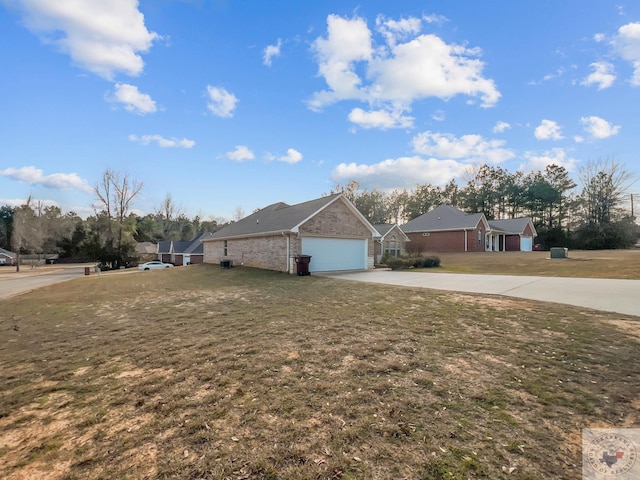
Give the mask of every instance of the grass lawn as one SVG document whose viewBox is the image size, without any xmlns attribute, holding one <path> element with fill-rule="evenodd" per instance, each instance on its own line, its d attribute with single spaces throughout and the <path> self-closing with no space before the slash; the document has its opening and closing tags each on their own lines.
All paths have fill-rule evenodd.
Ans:
<svg viewBox="0 0 640 480">
<path fill-rule="evenodd" d="M 640 249 L 630 249 L 628 250 L 612 250 L 584 251 L 570 250 L 568 258 L 564 259 L 551 259 L 549 251 L 529 252 L 489 252 L 467 253 L 433 253 L 441 259 L 442 268 L 426 270 L 430 272 L 441 271 L 460 273 L 483 273 L 515 275 L 552 276 L 569 277 L 600 278 L 640 279 Z"/>
<path fill-rule="evenodd" d="M 356 283 L 315 276 L 303 277 L 246 268 L 221 269 L 211 264 L 165 270 L 84 277 L 4 301 L 0 314 L 0 478 L 7 479 L 449 479 L 581 479 L 581 429 L 589 427 L 631 427 L 640 425 L 640 387 L 639 376 L 640 318 L 515 299 Z"/>
</svg>

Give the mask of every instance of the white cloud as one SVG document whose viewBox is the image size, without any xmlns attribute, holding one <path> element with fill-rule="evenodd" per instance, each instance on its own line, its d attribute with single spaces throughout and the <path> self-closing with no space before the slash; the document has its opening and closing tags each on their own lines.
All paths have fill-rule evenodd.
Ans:
<svg viewBox="0 0 640 480">
<path fill-rule="evenodd" d="M 445 120 L 446 119 L 446 115 L 444 111 L 442 110 L 436 110 L 431 116 L 431 118 L 435 121 L 441 122 Z"/>
<path fill-rule="evenodd" d="M 122 83 L 117 83 L 115 86 L 115 92 L 107 98 L 109 101 L 122 104 L 127 111 L 143 115 L 151 113 L 155 113 L 157 109 L 155 101 L 147 94 L 141 93 L 136 86 Z"/>
<path fill-rule="evenodd" d="M 285 156 L 280 157 L 276 160 L 283 162 L 289 163 L 290 164 L 294 164 L 299 162 L 302 160 L 303 156 L 300 152 L 290 147 L 287 151 L 287 155 Z"/>
<path fill-rule="evenodd" d="M 254 153 L 247 147 L 243 145 L 236 146 L 234 151 L 229 152 L 225 153 L 227 158 L 235 161 L 240 162 L 247 160 L 251 160 L 255 158 Z"/>
<path fill-rule="evenodd" d="M 567 152 L 562 148 L 553 148 L 553 149 L 540 153 L 531 151 L 525 152 L 524 157 L 527 161 L 520 165 L 520 169 L 526 172 L 530 171 L 534 172 L 539 171 L 544 171 L 547 166 L 553 164 L 564 167 L 569 171 L 575 170 L 578 160 L 568 156 Z"/>
<path fill-rule="evenodd" d="M 378 32 L 385 38 L 386 42 L 389 46 L 394 46 L 398 41 L 406 39 L 412 35 L 418 34 L 422 28 L 421 19 L 413 17 L 398 20 L 386 19 L 383 15 L 379 15 L 376 19 L 376 24 Z"/>
<path fill-rule="evenodd" d="M 327 19 L 327 38 L 317 38 L 313 45 L 319 65 L 319 73 L 323 76 L 329 87 L 329 91 L 316 92 L 309 104 L 310 108 L 318 110 L 327 105 L 341 100 L 358 98 L 365 99 L 365 95 L 360 91 L 359 87 L 362 82 L 355 70 L 355 62 L 366 61 L 370 60 L 373 53 L 371 34 L 364 19 L 356 18 L 350 20 L 334 15 L 329 15 Z"/>
<path fill-rule="evenodd" d="M 597 116 L 591 116 L 587 117 L 582 117 L 579 122 L 584 125 L 584 130 L 592 137 L 598 139 L 604 139 L 618 134 L 621 126 L 616 126 Z"/>
<path fill-rule="evenodd" d="M 276 45 L 271 45 L 267 46 L 264 50 L 263 59 L 263 64 L 268 66 L 272 66 L 272 59 L 275 57 L 279 57 L 281 52 L 281 48 L 282 42 L 279 38 Z"/>
<path fill-rule="evenodd" d="M 493 133 L 502 133 L 507 130 L 511 128 L 511 126 L 509 123 L 502 121 L 498 121 L 494 127 L 492 128 Z"/>
<path fill-rule="evenodd" d="M 210 111 L 217 116 L 225 118 L 229 118 L 232 117 L 238 100 L 232 93 L 221 87 L 217 87 L 207 86 L 208 102 L 207 106 Z"/>
<path fill-rule="evenodd" d="M 12 207 L 20 207 L 26 204 L 28 199 L 27 198 L 21 199 L 6 199 L 0 198 L 0 205 L 6 205 Z M 59 203 L 55 200 L 45 199 L 43 200 L 39 199 L 31 198 L 32 205 L 35 204 L 39 204 L 45 207 L 60 207 Z"/>
<path fill-rule="evenodd" d="M 561 132 L 561 128 L 556 122 L 551 120 L 543 119 L 540 125 L 536 128 L 534 133 L 536 138 L 539 140 L 560 140 L 564 138 Z"/>
<path fill-rule="evenodd" d="M 596 33 L 598 34 L 594 34 L 593 38 L 595 42 L 600 43 L 606 40 L 606 35 L 605 35 L 601 33 Z"/>
<path fill-rule="evenodd" d="M 145 25 L 144 16 L 138 9 L 139 0 L 117 0 L 103 1 L 81 0 L 8 0 L 21 10 L 26 27 L 46 43 L 51 44 L 64 53 L 69 55 L 77 65 L 102 77 L 111 80 L 118 71 L 135 77 L 143 71 L 144 63 L 139 54 L 148 51 L 159 35 L 148 30 Z"/>
<path fill-rule="evenodd" d="M 22 182 L 32 185 L 40 185 L 49 188 L 65 190 L 76 189 L 88 193 L 93 193 L 93 189 L 86 180 L 82 178 L 75 173 L 57 173 L 44 175 L 42 170 L 32 166 L 28 166 L 17 169 L 13 168 L 8 168 L 4 170 L 0 170 L 0 175 Z"/>
<path fill-rule="evenodd" d="M 633 86 L 640 86 L 640 22 L 626 24 L 620 27 L 617 34 L 612 41 L 615 49 L 620 56 L 631 63 L 634 69 L 633 77 L 630 81 Z"/>
<path fill-rule="evenodd" d="M 598 85 L 598 90 L 602 90 L 611 87 L 616 79 L 614 72 L 615 70 L 613 65 L 608 62 L 593 62 L 590 66 L 595 70 L 581 82 L 582 85 L 589 86 L 594 84 Z"/>
<path fill-rule="evenodd" d="M 403 157 L 396 159 L 388 159 L 373 165 L 350 163 L 339 164 L 332 172 L 332 180 L 337 184 L 343 184 L 351 180 L 356 180 L 362 187 L 367 188 L 393 189 L 401 187 L 412 188 L 420 184 L 430 183 L 436 185 L 443 185 L 455 177 L 460 177 L 469 166 L 453 160 L 424 159 L 417 156 Z"/>
<path fill-rule="evenodd" d="M 397 112 L 383 110 L 365 111 L 360 108 L 355 108 L 350 113 L 348 117 L 351 122 L 365 129 L 373 128 L 377 128 L 382 130 L 386 130 L 390 128 L 407 128 L 412 127 L 414 118 L 402 115 L 402 111 L 395 111 Z"/>
<path fill-rule="evenodd" d="M 567 72 L 566 71 L 563 67 L 559 68 L 553 73 L 548 74 L 543 77 L 542 80 L 537 80 L 531 81 L 527 84 L 535 86 L 540 85 L 553 79 L 561 77 Z"/>
<path fill-rule="evenodd" d="M 371 111 L 401 112 L 409 111 L 413 102 L 424 98 L 435 97 L 447 100 L 459 94 L 480 99 L 483 108 L 495 105 L 500 96 L 493 80 L 483 77 L 484 62 L 479 61 L 480 49 L 446 43 L 437 35 L 419 35 L 422 19 L 408 18 L 396 21 L 379 16 L 376 21 L 378 31 L 383 38 L 383 46 L 374 49 L 372 33 L 364 19 L 357 17 L 350 19 L 331 14 L 327 19 L 327 35 L 316 39 L 313 45 L 320 74 L 327 83 L 328 89 L 314 93 L 307 105 L 313 110 L 319 110 L 333 103 L 345 100 L 355 100 L 369 103 Z M 388 123 L 381 121 L 380 126 L 388 128 Z"/>
<path fill-rule="evenodd" d="M 424 21 L 430 24 L 433 23 L 438 24 L 442 24 L 448 21 L 448 18 L 442 15 L 434 14 L 430 14 L 432 15 L 425 15 L 422 17 Z"/>
<path fill-rule="evenodd" d="M 183 148 L 190 149 L 195 145 L 195 141 L 184 138 L 182 139 L 172 138 L 168 139 L 158 135 L 143 135 L 139 137 L 133 134 L 128 137 L 130 141 L 141 143 L 141 144 L 146 146 L 153 142 L 155 142 L 160 148 Z"/>
<path fill-rule="evenodd" d="M 483 163 L 487 162 L 497 164 L 513 158 L 516 155 L 510 150 L 503 147 L 506 141 L 500 140 L 485 140 L 481 135 L 464 135 L 459 137 L 446 133 L 435 133 L 427 131 L 413 137 L 412 145 L 415 152 L 423 155 L 432 156 L 443 159 L 458 159 L 470 163 Z"/>
</svg>

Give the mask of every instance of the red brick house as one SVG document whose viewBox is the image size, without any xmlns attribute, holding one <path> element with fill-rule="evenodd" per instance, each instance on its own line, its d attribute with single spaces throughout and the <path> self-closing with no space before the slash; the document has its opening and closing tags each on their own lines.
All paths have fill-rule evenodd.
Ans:
<svg viewBox="0 0 640 480">
<path fill-rule="evenodd" d="M 530 218 L 523 218 L 488 221 L 483 213 L 477 213 L 469 214 L 448 205 L 442 205 L 400 226 L 411 242 L 411 250 L 415 252 L 473 252 L 496 251 L 531 251 L 533 246 L 533 239 L 537 234 Z"/>
</svg>

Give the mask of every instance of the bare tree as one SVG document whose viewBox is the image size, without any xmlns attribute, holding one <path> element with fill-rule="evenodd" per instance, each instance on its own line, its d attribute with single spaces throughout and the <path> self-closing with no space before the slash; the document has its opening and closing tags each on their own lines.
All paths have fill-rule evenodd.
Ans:
<svg viewBox="0 0 640 480">
<path fill-rule="evenodd" d="M 165 198 L 158 207 L 155 208 L 154 213 L 161 221 L 163 239 L 168 239 L 175 234 L 176 226 L 176 219 L 184 215 L 181 207 L 177 206 L 173 200 L 171 194 L 167 193 Z"/>
<path fill-rule="evenodd" d="M 135 227 L 135 222 L 127 221 L 133 200 L 138 196 L 143 186 L 142 182 L 130 179 L 129 174 L 124 174 L 108 169 L 106 169 L 100 182 L 94 187 L 94 191 L 98 199 L 102 206 L 108 220 L 106 247 L 117 257 L 116 260 L 119 264 L 123 261 L 124 253 L 124 240 L 125 232 Z M 113 230 L 114 224 L 117 231 L 117 242 L 114 246 L 114 234 Z"/>
<path fill-rule="evenodd" d="M 618 220 L 622 215 L 621 206 L 626 199 L 630 188 L 635 180 L 634 175 L 617 161 L 609 159 L 590 162 L 579 171 L 579 178 L 582 184 L 582 192 L 580 196 L 585 221 L 597 224 L 608 223 Z"/>
</svg>

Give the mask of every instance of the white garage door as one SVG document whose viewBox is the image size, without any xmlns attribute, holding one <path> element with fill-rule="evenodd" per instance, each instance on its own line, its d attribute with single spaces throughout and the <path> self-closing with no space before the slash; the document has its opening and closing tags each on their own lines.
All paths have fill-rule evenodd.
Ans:
<svg viewBox="0 0 640 480">
<path fill-rule="evenodd" d="M 527 237 L 523 236 L 520 241 L 521 251 L 532 251 L 533 241 L 532 237 Z"/>
<path fill-rule="evenodd" d="M 342 270 L 361 270 L 366 269 L 367 261 L 367 240 L 324 238 L 302 238 L 302 254 L 312 256 L 309 266 L 310 272 L 316 272 Z"/>
</svg>

